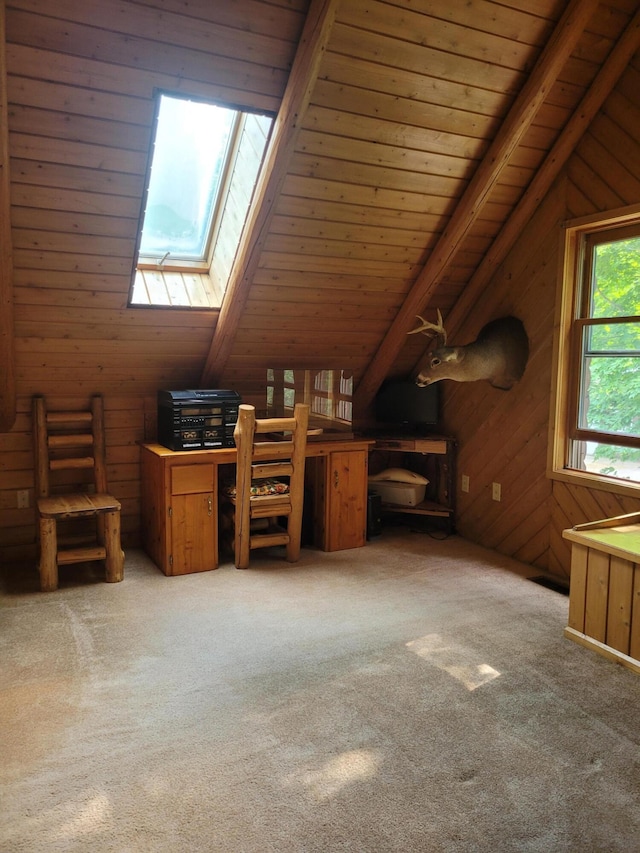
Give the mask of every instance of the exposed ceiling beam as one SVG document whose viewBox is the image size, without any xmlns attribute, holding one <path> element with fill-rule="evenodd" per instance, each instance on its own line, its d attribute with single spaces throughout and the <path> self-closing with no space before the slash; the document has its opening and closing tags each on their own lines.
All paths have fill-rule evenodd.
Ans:
<svg viewBox="0 0 640 853">
<path fill-rule="evenodd" d="M 516 99 L 427 261 L 408 294 L 356 390 L 354 400 L 355 409 L 361 412 L 368 407 L 404 344 L 406 334 L 413 325 L 415 317 L 427 301 L 473 224 L 511 157 L 527 131 L 581 37 L 586 26 L 598 6 L 598 0 L 571 0 L 540 56 L 533 70 Z"/>
<path fill-rule="evenodd" d="M 15 423 L 16 414 L 15 361 L 14 332 L 12 243 L 10 219 L 10 188 L 7 97 L 5 6 L 4 0 L 0 0 L 0 432 L 8 432 Z"/>
<path fill-rule="evenodd" d="M 507 222 L 497 236 L 446 319 L 447 335 L 451 338 L 482 299 L 487 284 L 518 238 L 527 223 L 573 152 L 576 146 L 635 54 L 640 48 L 640 10 L 638 10 L 613 48 L 599 72 L 545 159 Z M 416 365 L 417 373 L 425 356 Z"/>
<path fill-rule="evenodd" d="M 234 264 L 200 383 L 202 387 L 215 387 L 221 380 L 245 306 L 249 289 L 256 271 L 280 190 L 286 175 L 300 129 L 307 111 L 312 91 L 316 82 L 320 63 L 327 45 L 334 21 L 339 0 L 311 0 L 304 28 L 275 125 L 245 231 L 247 238 L 241 246 Z"/>
</svg>

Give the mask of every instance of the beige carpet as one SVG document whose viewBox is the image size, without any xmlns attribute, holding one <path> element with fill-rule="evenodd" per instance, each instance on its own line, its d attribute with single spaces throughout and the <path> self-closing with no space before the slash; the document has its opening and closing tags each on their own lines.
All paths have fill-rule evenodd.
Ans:
<svg viewBox="0 0 640 853">
<path fill-rule="evenodd" d="M 448 853 L 526 851 L 583 853 L 640 850 L 640 677 L 563 638 L 568 598 L 523 578 L 525 567 L 454 537 L 441 541 L 403 528 L 388 530 L 364 549 L 330 554 L 307 550 L 296 566 L 259 556 L 247 572 L 225 564 L 216 572 L 166 579 L 140 551 L 127 554 L 125 582 L 115 585 L 69 576 L 58 593 L 36 593 L 36 577 L 6 570 L 0 615 L 0 723 L 2 735 L 0 846 L 2 853 L 220 851 L 234 853 L 351 851 Z"/>
</svg>

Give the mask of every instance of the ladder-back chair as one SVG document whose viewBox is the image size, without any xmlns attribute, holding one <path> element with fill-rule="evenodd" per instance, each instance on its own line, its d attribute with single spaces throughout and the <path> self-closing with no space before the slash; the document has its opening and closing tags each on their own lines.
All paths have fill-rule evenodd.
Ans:
<svg viewBox="0 0 640 853">
<path fill-rule="evenodd" d="M 304 475 L 309 409 L 308 404 L 295 404 L 293 417 L 256 419 L 254 406 L 240 404 L 237 424 L 234 433 L 237 455 L 235 495 L 230 498 L 235 508 L 234 535 L 235 564 L 238 569 L 249 567 L 250 550 L 278 545 L 286 546 L 286 560 L 293 563 L 300 558 L 304 489 Z"/>
<path fill-rule="evenodd" d="M 103 560 L 105 564 L 107 582 L 118 582 L 123 579 L 124 555 L 121 546 L 120 502 L 108 492 L 102 396 L 92 396 L 90 411 L 48 411 L 44 397 L 38 396 L 33 399 L 33 423 L 35 446 L 35 478 L 38 522 L 40 587 L 43 592 L 58 589 L 58 565 Z"/>
</svg>

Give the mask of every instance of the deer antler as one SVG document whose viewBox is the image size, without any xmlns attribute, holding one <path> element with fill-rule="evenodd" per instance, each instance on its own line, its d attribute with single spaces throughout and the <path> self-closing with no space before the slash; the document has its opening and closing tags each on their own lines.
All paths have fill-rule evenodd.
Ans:
<svg viewBox="0 0 640 853">
<path fill-rule="evenodd" d="M 406 334 L 422 333 L 427 335 L 432 334 L 441 335 L 443 339 L 443 344 L 446 344 L 446 331 L 444 327 L 440 310 L 437 308 L 438 323 L 434 324 L 427 321 L 419 315 L 416 315 L 421 324 L 417 327 Z"/>
</svg>

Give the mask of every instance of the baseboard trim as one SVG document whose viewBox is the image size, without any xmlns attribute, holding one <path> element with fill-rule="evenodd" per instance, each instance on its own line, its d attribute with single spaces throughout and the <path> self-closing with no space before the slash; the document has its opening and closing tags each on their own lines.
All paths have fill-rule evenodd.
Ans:
<svg viewBox="0 0 640 853">
<path fill-rule="evenodd" d="M 584 646 L 593 650 L 603 656 L 640 674 L 640 661 L 612 648 L 601 642 L 569 627 L 564 628 L 564 636 Z"/>
</svg>

